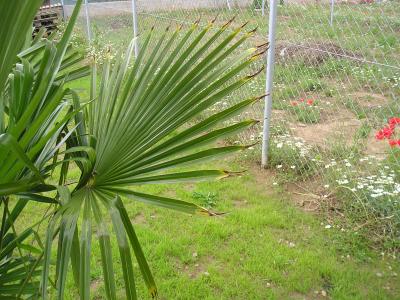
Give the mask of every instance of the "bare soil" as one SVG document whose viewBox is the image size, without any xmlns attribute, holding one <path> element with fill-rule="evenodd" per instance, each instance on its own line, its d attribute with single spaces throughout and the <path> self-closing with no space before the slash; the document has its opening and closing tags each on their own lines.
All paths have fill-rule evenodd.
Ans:
<svg viewBox="0 0 400 300">
<path fill-rule="evenodd" d="M 327 149 L 332 146 L 332 143 L 343 143 L 349 147 L 354 141 L 355 135 L 363 123 L 363 120 L 357 119 L 353 113 L 338 103 L 334 107 L 330 107 L 325 104 L 329 103 L 336 102 L 330 98 L 319 97 L 318 95 L 309 95 L 313 99 L 318 99 L 323 110 L 321 110 L 321 118 L 319 123 L 312 124 L 308 124 L 296 121 L 296 117 L 286 110 L 272 110 L 272 123 L 277 124 L 283 121 L 287 124 L 293 135 L 302 138 L 308 144 Z M 367 110 L 372 109 L 379 108 L 388 104 L 389 100 L 384 96 L 380 94 L 364 92 L 356 92 L 349 95 L 359 106 Z M 368 155 L 384 156 L 387 149 L 387 144 L 381 141 L 376 140 L 375 136 L 376 130 L 372 129 L 370 134 L 366 139 L 364 152 Z"/>
<path fill-rule="evenodd" d="M 295 44 L 284 42 L 279 42 L 276 47 L 276 56 L 278 63 L 292 63 L 293 59 L 297 62 L 302 62 L 307 65 L 312 66 L 317 66 L 321 64 L 326 60 L 333 57 L 334 58 L 346 57 L 347 58 L 360 58 L 360 55 L 350 51 L 346 50 L 335 44 L 331 42 L 314 42 L 299 44 Z"/>
<path fill-rule="evenodd" d="M 146 224 L 146 218 L 144 214 L 142 213 L 138 213 L 140 214 L 135 215 L 133 219 L 131 220 L 133 224 Z"/>
<path fill-rule="evenodd" d="M 387 105 L 389 102 L 388 98 L 381 94 L 364 92 L 357 92 L 349 95 L 351 97 L 361 106 L 365 108 L 378 108 L 382 106 Z"/>
</svg>

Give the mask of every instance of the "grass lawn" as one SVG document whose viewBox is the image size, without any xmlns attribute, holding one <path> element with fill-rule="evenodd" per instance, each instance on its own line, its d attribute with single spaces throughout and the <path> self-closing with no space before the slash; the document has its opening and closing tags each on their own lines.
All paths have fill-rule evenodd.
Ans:
<svg viewBox="0 0 400 300">
<path fill-rule="evenodd" d="M 190 216 L 145 205 L 126 199 L 124 201 L 158 285 L 160 299 L 372 299 L 400 299 L 400 266 L 399 259 L 371 250 L 355 230 L 344 229 L 328 222 L 323 214 L 309 213 L 296 206 L 282 186 L 273 184 L 278 180 L 271 171 L 262 171 L 242 153 L 237 159 L 229 158 L 204 165 L 232 170 L 249 170 L 242 176 L 216 182 L 180 185 L 159 185 L 140 187 L 142 191 L 152 194 L 169 196 L 199 204 L 227 214 L 217 217 Z M 381 93 L 388 98 L 386 103 L 369 114 L 368 125 L 376 118 L 379 125 L 387 116 L 386 110 L 396 115 L 400 109 L 392 103 L 399 94 L 397 83 L 399 73 L 390 69 L 383 69 L 381 77 L 374 77 L 382 71 L 372 69 L 373 81 L 361 71 L 371 69 L 365 65 L 360 66 L 331 56 L 315 67 L 308 66 L 301 59 L 292 61 L 290 65 L 278 64 L 276 72 L 277 87 L 273 110 L 286 110 L 298 119 L 298 114 L 288 103 L 305 95 L 318 100 L 321 107 L 329 102 L 335 103 L 333 108 L 326 106 L 329 113 L 323 113 L 311 123 L 322 123 L 332 116 L 355 109 L 352 101 L 347 107 L 344 102 L 352 92 L 365 90 L 369 93 Z M 387 5 L 387 20 L 382 20 L 379 7 L 373 6 L 362 40 L 345 38 L 353 32 L 354 24 L 360 24 L 364 13 L 362 9 L 350 16 L 344 6 L 337 9 L 337 22 L 352 20 L 338 31 L 327 30 L 324 22 L 309 22 L 305 24 L 295 11 L 281 7 L 285 22 L 278 28 L 280 35 L 294 42 L 302 41 L 307 36 L 317 41 L 332 39 L 339 45 L 367 59 L 386 57 L 388 64 L 397 64 L 399 44 L 396 39 L 398 30 L 378 39 L 382 32 L 376 29 L 382 23 L 389 24 L 384 30 L 400 28 L 396 17 L 397 7 Z M 117 44 L 126 42 L 131 35 L 130 16 L 97 21 L 100 32 L 107 28 L 104 40 Z M 91 267 L 92 278 L 91 295 L 94 299 L 105 299 L 99 247 L 94 234 Z M 44 206 L 29 203 L 21 220 L 25 228 L 43 216 Z M 120 299 L 125 299 L 118 249 L 116 240 L 111 240 Z M 264 79 L 262 75 L 257 81 L 238 92 L 237 98 L 263 93 Z M 139 267 L 135 265 L 139 299 L 149 299 L 144 283 L 140 276 Z M 189 16 L 171 12 L 165 12 L 166 20 L 186 18 L 187 23 L 197 19 L 198 15 Z M 81 80 L 72 84 L 87 102 L 89 96 L 86 91 L 87 81 Z M 70 271 L 66 299 L 78 299 Z M 243 11 L 238 21 L 250 19 L 251 26 L 260 23 L 260 16 L 256 17 Z M 266 31 L 266 27 L 260 29 L 262 38 L 251 41 L 253 45 L 265 39 Z M 307 13 L 315 19 L 320 18 L 319 12 L 311 9 Z M 147 22 L 149 26 L 160 20 L 147 15 Z M 217 12 L 202 12 L 210 20 Z M 261 106 L 253 108 L 257 117 L 262 111 Z M 378 25 L 370 30 L 366 30 L 376 21 Z M 47 227 L 43 223 L 39 231 L 43 232 Z M 315 34 L 313 25 L 319 27 Z M 387 78 L 392 79 L 387 82 L 380 79 Z"/>
<path fill-rule="evenodd" d="M 279 180 L 269 171 L 260 171 L 259 166 L 245 158 L 243 154 L 237 159 L 229 159 L 208 164 L 231 170 L 249 170 L 244 176 L 216 182 L 181 185 L 162 185 L 141 187 L 140 189 L 149 193 L 169 196 L 203 205 L 212 204 L 214 210 L 228 213 L 220 217 L 208 218 L 197 216 L 190 216 L 141 204 L 130 200 L 124 200 L 158 285 L 160 299 L 400 299 L 399 277 L 400 269 L 399 261 L 371 250 L 355 230 L 343 230 L 336 226 L 330 226 L 323 215 L 308 213 L 297 207 L 282 186 L 272 184 Z M 94 238 L 93 246 L 91 295 L 96 299 L 105 299 L 105 290 L 103 286 L 99 247 Z M 120 292 L 119 299 L 124 299 L 122 272 L 118 267 L 119 255 L 116 241 L 112 240 L 113 254 Z M 135 269 L 140 299 L 149 299 L 137 265 Z M 87 82 L 79 81 L 72 84 L 71 88 L 77 88 L 83 99 L 88 99 L 88 95 L 82 87 L 87 87 Z M 70 272 L 68 299 L 77 299 Z M 31 206 L 32 212 L 40 217 L 43 213 L 40 208 Z"/>
<path fill-rule="evenodd" d="M 400 93 L 399 55 L 400 51 L 399 17 L 400 6 L 391 1 L 380 4 L 365 5 L 353 4 L 342 4 L 335 6 L 335 26 L 329 26 L 329 5 L 285 5 L 279 6 L 277 25 L 277 41 L 274 95 L 273 108 L 278 117 L 272 119 L 272 125 L 277 124 L 280 116 L 289 122 L 288 128 L 296 128 L 306 125 L 312 130 L 309 125 L 324 126 L 331 120 L 342 122 L 356 122 L 360 119 L 366 119 L 369 126 L 375 130 L 391 116 L 400 115 L 398 100 Z M 149 29 L 154 27 L 154 37 L 160 37 L 169 25 L 173 29 L 181 24 L 187 27 L 199 19 L 201 28 L 218 15 L 215 26 L 217 28 L 235 16 L 230 28 L 237 28 L 248 21 L 245 31 L 257 28 L 256 34 L 244 44 L 240 50 L 267 42 L 268 17 L 251 8 L 237 8 L 230 10 L 223 8 L 186 10 L 175 7 L 174 9 L 149 12 L 141 11 L 138 17 L 141 44 Z M 121 12 L 120 16 L 96 16 L 90 19 L 95 37 L 94 49 L 106 51 L 110 45 L 113 50 L 129 43 L 132 38 L 132 17 L 129 12 Z M 255 81 L 237 91 L 233 96 L 226 99 L 227 103 L 233 103 L 239 98 L 263 94 L 265 90 L 265 75 L 263 71 Z M 318 114 L 300 110 L 291 110 L 291 103 L 302 98 L 316 100 L 317 104 L 314 110 L 318 110 Z M 256 118 L 262 118 L 263 108 L 261 104 L 257 104 L 247 113 Z M 333 138 L 335 132 L 342 130 L 337 128 L 329 128 L 328 132 L 329 138 Z M 262 61 L 252 65 L 253 73 L 261 68 Z M 301 137 L 312 143 L 316 143 L 305 134 Z M 81 20 L 81 34 L 84 34 L 84 20 Z"/>
<path fill-rule="evenodd" d="M 147 192 L 175 197 L 207 206 L 207 196 L 212 195 L 214 210 L 228 212 L 225 216 L 211 218 L 186 215 L 145 205 L 129 200 L 124 201 L 158 285 L 160 299 L 325 299 L 324 295 L 332 299 L 400 299 L 400 288 L 396 274 L 400 274 L 399 262 L 370 251 L 353 233 L 342 232 L 339 228 L 326 228 L 326 222 L 318 215 L 307 213 L 294 206 L 286 194 L 273 184 L 274 178 L 268 171 L 261 171 L 257 165 L 229 158 L 212 164 L 232 170 L 249 170 L 245 175 L 217 182 L 181 185 L 163 185 L 140 187 Z M 94 234 L 93 238 L 92 275 L 92 298 L 105 299 L 99 248 Z M 29 225 L 36 214 L 38 218 L 43 214 L 41 206 L 35 203 L 27 207 L 24 222 Z M 122 274 L 118 266 L 119 256 L 116 241 L 112 240 L 115 268 L 118 283 L 122 285 Z M 140 299 L 149 299 L 137 265 L 135 269 Z M 67 299 L 77 299 L 70 272 L 70 276 Z M 122 286 L 120 286 L 119 300 L 125 298 Z M 195 193 L 205 197 L 193 197 Z"/>
</svg>

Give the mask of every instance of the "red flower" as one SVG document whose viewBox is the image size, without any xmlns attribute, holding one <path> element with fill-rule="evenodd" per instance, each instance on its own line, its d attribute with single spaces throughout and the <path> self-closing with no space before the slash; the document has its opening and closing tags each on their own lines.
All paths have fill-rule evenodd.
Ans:
<svg viewBox="0 0 400 300">
<path fill-rule="evenodd" d="M 392 147 L 396 147 L 394 146 L 399 145 L 400 140 L 389 140 L 389 145 Z"/>
<path fill-rule="evenodd" d="M 375 139 L 382 140 L 384 139 L 384 135 L 382 131 L 383 130 L 379 130 L 376 134 L 375 136 L 377 138 Z"/>
<path fill-rule="evenodd" d="M 299 102 L 304 102 L 306 100 L 304 98 L 300 98 Z"/>
<path fill-rule="evenodd" d="M 389 127 L 385 127 L 383 128 L 377 132 L 376 137 L 379 140 L 383 140 L 381 139 L 388 138 L 388 139 L 393 135 L 394 131 L 394 128 Z"/>
<path fill-rule="evenodd" d="M 400 118 L 398 117 L 392 117 L 394 118 L 390 118 L 388 122 L 390 124 L 388 125 L 394 126 L 398 124 L 400 124 Z"/>
<path fill-rule="evenodd" d="M 310 99 L 309 99 L 307 100 L 307 104 L 311 106 L 312 104 L 313 106 L 314 100 Z"/>
<path fill-rule="evenodd" d="M 297 106 L 298 104 L 298 102 L 296 101 L 292 101 L 291 104 L 293 106 Z"/>
<path fill-rule="evenodd" d="M 394 133 L 394 129 L 390 127 L 385 127 L 384 129 L 383 127 L 384 134 L 386 138 L 390 138 L 393 134 Z"/>
<path fill-rule="evenodd" d="M 391 147 L 400 146 L 400 139 L 394 140 L 393 141 L 392 137 L 395 133 L 395 129 L 397 125 L 400 125 L 400 117 L 393 117 L 388 120 L 388 125 L 384 127 L 377 132 L 375 136 L 378 140 L 388 139 L 388 142 Z"/>
</svg>

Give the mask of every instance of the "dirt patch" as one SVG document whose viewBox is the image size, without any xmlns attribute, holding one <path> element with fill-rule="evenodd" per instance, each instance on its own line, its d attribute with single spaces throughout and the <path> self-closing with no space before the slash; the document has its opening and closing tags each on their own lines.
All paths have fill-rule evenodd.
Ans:
<svg viewBox="0 0 400 300">
<path fill-rule="evenodd" d="M 242 208 L 247 206 L 248 205 L 248 201 L 246 200 L 234 200 L 233 203 L 235 208 Z"/>
<path fill-rule="evenodd" d="M 90 286 L 90 290 L 93 292 L 97 290 L 99 288 L 103 281 L 101 280 L 103 279 L 97 278 L 99 279 L 95 279 L 91 281 Z"/>
<path fill-rule="evenodd" d="M 308 143 L 313 145 L 317 145 L 322 147 L 326 147 L 333 139 L 338 140 L 347 144 L 352 144 L 354 136 L 357 130 L 361 125 L 361 121 L 357 119 L 344 118 L 342 119 L 330 119 L 324 123 L 310 124 L 306 124 L 298 123 L 291 126 L 294 135 L 302 138 Z"/>
<path fill-rule="evenodd" d="M 326 147 L 333 138 L 343 140 L 347 143 L 351 143 L 357 130 L 361 125 L 361 121 L 355 118 L 351 113 L 346 110 L 342 110 L 331 114 L 336 116 L 334 118 L 329 114 L 322 115 L 320 123 L 311 124 L 307 124 L 295 121 L 296 117 L 292 115 L 287 110 L 272 110 L 272 119 L 275 123 L 280 121 L 289 120 L 288 125 L 293 135 L 301 138 L 308 144 L 322 147 Z M 340 114 L 340 119 L 336 117 Z"/>
<path fill-rule="evenodd" d="M 332 299 L 327 295 L 326 291 L 320 290 L 322 291 L 317 291 L 311 292 L 306 295 L 296 292 L 294 292 L 290 294 L 288 299 L 293 300 L 315 300 L 328 299 Z"/>
<path fill-rule="evenodd" d="M 296 117 L 286 110 L 272 110 L 272 124 L 278 124 L 281 122 L 285 122 L 291 130 L 292 135 L 302 138 L 307 144 L 320 147 L 324 149 L 329 149 L 333 143 L 343 143 L 348 146 L 352 145 L 357 132 L 365 121 L 356 118 L 353 113 L 343 108 L 336 108 L 332 110 L 328 108 L 321 115 L 320 123 L 310 124 L 303 123 L 295 121 Z M 386 155 L 387 143 L 377 140 L 375 137 L 376 130 L 372 129 L 370 135 L 362 142 L 365 146 L 364 152 L 369 155 L 375 155 L 379 157 Z M 367 109 L 372 109 L 387 104 L 388 100 L 384 96 L 377 94 L 363 93 L 351 94 L 355 95 L 357 103 L 361 106 Z"/>
<path fill-rule="evenodd" d="M 332 58 L 339 58 L 343 57 L 350 58 L 360 58 L 360 55 L 350 51 L 346 50 L 331 42 L 306 43 L 298 44 L 294 44 L 286 42 L 277 43 L 276 50 L 276 58 L 279 63 L 283 63 L 290 62 L 293 60 L 312 66 L 317 66 L 321 64 L 326 60 Z"/>
<path fill-rule="evenodd" d="M 358 92 L 348 95 L 361 106 L 365 108 L 379 108 L 389 103 L 389 101 L 384 95 L 380 94 L 371 93 L 363 92 Z"/>
<path fill-rule="evenodd" d="M 133 224 L 146 224 L 146 218 L 143 213 L 140 213 L 136 215 L 135 216 L 132 220 Z"/>
<path fill-rule="evenodd" d="M 130 15 L 128 14 L 120 14 L 122 15 L 118 18 L 109 18 L 109 26 L 114 30 L 116 30 L 122 28 L 130 28 L 132 25 L 128 22 Z"/>
<path fill-rule="evenodd" d="M 171 188 L 170 188 L 164 192 L 163 195 L 166 197 L 173 198 L 177 198 L 176 190 Z M 190 185 L 185 186 L 187 190 L 192 190 L 189 187 Z"/>
<path fill-rule="evenodd" d="M 274 170 L 268 169 L 263 169 L 260 164 L 260 161 L 259 163 L 255 163 L 251 165 L 251 169 L 249 171 L 251 175 L 255 180 L 256 181 L 256 185 L 262 187 L 262 191 L 265 192 L 265 187 L 267 186 L 268 187 L 272 186 L 275 181 L 276 172 Z M 267 190 L 271 192 L 266 194 L 273 195 L 274 193 L 272 189 Z"/>
<path fill-rule="evenodd" d="M 362 121 L 357 119 L 345 119 L 343 120 L 332 120 L 324 123 L 312 124 L 296 124 L 291 127 L 294 135 L 300 137 L 306 141 L 306 143 L 323 148 L 329 149 L 332 143 L 342 143 L 347 146 L 353 145 L 355 135 L 357 131 L 362 125 Z M 386 155 L 386 151 L 388 147 L 387 143 L 380 141 L 375 138 L 375 132 L 374 129 L 363 143 L 365 146 L 364 153 L 370 155 L 375 155 L 378 157 L 383 157 Z"/>
<path fill-rule="evenodd" d="M 208 270 L 208 266 L 213 265 L 215 266 L 216 262 L 214 257 L 206 256 L 208 257 L 199 257 L 198 258 L 197 253 L 193 253 L 195 261 L 190 263 L 182 263 L 180 260 L 176 259 L 174 263 L 175 267 L 182 272 L 192 279 L 194 279 L 198 278 L 202 276 L 207 276 L 211 275 L 206 271 Z"/>
<path fill-rule="evenodd" d="M 275 109 L 271 111 L 273 112 L 272 113 L 271 117 L 272 123 L 277 123 L 282 122 L 288 119 L 289 113 L 289 112 L 285 110 Z"/>
<path fill-rule="evenodd" d="M 299 183 L 288 183 L 285 188 L 285 189 L 290 196 L 290 199 L 299 207 L 306 211 L 311 212 L 315 212 L 319 211 L 321 207 L 321 203 L 328 197 L 328 192 L 323 186 L 322 182 L 317 179 L 313 178 L 306 181 Z"/>
<path fill-rule="evenodd" d="M 366 143 L 366 147 L 365 152 L 368 154 L 375 155 L 379 158 L 383 158 L 385 157 L 387 153 L 386 152 L 389 146 L 387 145 L 389 144 L 384 141 L 378 140 L 375 138 L 375 131 L 373 131 L 369 136 Z"/>
</svg>

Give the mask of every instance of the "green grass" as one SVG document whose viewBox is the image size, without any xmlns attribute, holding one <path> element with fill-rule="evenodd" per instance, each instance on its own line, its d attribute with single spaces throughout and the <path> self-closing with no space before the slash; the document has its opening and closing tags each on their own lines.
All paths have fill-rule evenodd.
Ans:
<svg viewBox="0 0 400 300">
<path fill-rule="evenodd" d="M 344 106 L 354 114 L 357 119 L 365 119 L 367 116 L 365 109 L 356 101 L 355 101 L 352 99 L 349 98 L 345 100 L 344 105 Z"/>
<path fill-rule="evenodd" d="M 399 7 L 393 0 L 382 4 L 363 5 L 343 4 L 335 6 L 335 23 L 333 27 L 329 27 L 329 5 L 287 5 L 279 6 L 277 34 L 278 53 L 283 45 L 301 44 L 311 48 L 318 48 L 333 53 L 343 51 L 345 55 L 394 66 L 398 65 L 400 49 L 400 36 L 399 32 L 400 24 L 397 17 L 400 12 Z M 336 114 L 335 109 L 344 109 L 354 113 L 354 118 L 365 118 L 366 116 L 362 106 L 355 106 L 348 100 L 351 93 L 363 92 L 385 96 L 389 101 L 383 105 L 382 109 L 390 110 L 391 115 L 400 114 L 399 107 L 392 111 L 389 103 L 400 97 L 400 74 L 398 69 L 330 55 L 323 52 L 302 49 L 287 60 L 283 61 L 278 57 L 275 69 L 273 105 L 273 109 L 285 109 L 290 101 L 311 97 L 316 100 L 322 99 L 331 102 L 325 111 L 330 114 Z M 231 27 L 235 28 L 248 21 L 247 30 L 258 27 L 257 34 L 245 44 L 246 48 L 266 42 L 268 18 L 249 6 L 248 8 L 232 9 L 204 9 L 186 10 L 178 9 L 139 13 L 139 25 L 142 39 L 150 28 L 155 27 L 154 36 L 161 36 L 167 26 L 174 28 L 181 24 L 188 26 L 200 18 L 200 26 L 204 26 L 217 15 L 216 23 L 222 24 L 236 15 Z M 116 49 L 128 44 L 132 37 L 132 17 L 123 13 L 119 16 L 109 17 L 95 17 L 91 19 L 95 32 L 99 36 L 94 44 L 101 54 L 104 50 L 98 49 L 112 44 Z M 241 97 L 247 97 L 251 95 L 260 95 L 264 93 L 265 75 L 261 74 L 256 81 L 240 90 L 232 98 L 226 98 L 229 103 Z M 250 113 L 257 118 L 262 118 L 262 106 L 256 106 Z M 380 111 L 372 111 L 368 117 L 382 119 Z M 289 121 L 304 119 L 306 123 L 308 118 L 293 114 Z M 262 66 L 255 65 L 254 71 Z M 311 123 L 318 122 L 313 117 Z"/>
<path fill-rule="evenodd" d="M 215 194 L 215 210 L 228 213 L 224 216 L 212 218 L 186 215 L 124 200 L 158 284 L 160 299 L 290 299 L 317 298 L 316 292 L 326 291 L 332 299 L 399 299 L 400 290 L 393 272 L 400 273 L 398 261 L 380 257 L 372 251 L 352 232 L 343 232 L 338 228 L 325 229 L 326 222 L 322 218 L 302 211 L 294 206 L 288 197 L 278 187 L 275 191 L 272 185 L 273 177 L 260 171 L 257 166 L 240 163 L 227 159 L 216 164 L 231 169 L 250 169 L 244 176 L 216 182 L 185 185 L 161 185 L 143 187 L 147 192 L 173 196 L 202 204 L 203 200 L 193 197 L 193 193 Z M 104 289 L 99 261 L 101 253 L 93 235 L 92 278 L 92 296 L 96 299 L 104 299 Z M 25 212 L 23 223 L 27 225 L 42 215 L 44 206 L 30 203 Z M 136 265 L 137 282 L 139 289 L 139 299 L 149 299 Z M 67 299 L 77 299 L 70 277 Z M 112 240 L 114 261 L 119 259 L 116 241 Z M 121 269 L 116 268 L 118 278 L 122 279 Z M 121 285 L 119 299 L 125 299 Z"/>
<path fill-rule="evenodd" d="M 290 103 L 292 104 L 285 109 L 287 109 L 292 113 L 299 122 L 306 123 L 310 124 L 319 123 L 321 119 L 320 107 L 319 107 L 317 102 L 311 104 L 307 104 L 307 100 L 303 99 L 302 100 L 303 102 L 298 101 Z"/>
<path fill-rule="evenodd" d="M 174 196 L 203 205 L 211 205 L 216 210 L 230 213 L 218 218 L 192 217 L 139 204 L 125 200 L 129 214 L 134 223 L 159 287 L 161 299 L 320 299 L 322 289 L 333 299 L 400 299 L 400 288 L 393 272 L 400 274 L 400 263 L 369 249 L 369 243 L 354 229 L 341 230 L 341 220 L 334 219 L 338 227 L 327 229 L 326 215 L 313 215 L 297 209 L 280 186 L 271 185 L 280 178 L 259 170 L 240 159 L 217 162 L 222 166 L 232 169 L 250 169 L 244 176 L 214 183 L 178 186 L 149 186 L 144 189 L 150 193 Z M 363 139 L 389 116 L 399 115 L 400 107 L 393 101 L 400 96 L 398 71 L 331 57 L 316 65 L 308 66 L 300 56 L 287 64 L 277 63 L 275 77 L 274 109 L 286 109 L 291 101 L 304 97 L 314 99 L 323 105 L 327 97 L 333 108 L 346 109 L 363 122 L 356 134 L 357 139 Z M 358 6 L 338 5 L 335 9 L 335 23 L 342 25 L 331 28 L 327 25 L 329 12 L 312 6 L 302 10 L 294 6 L 281 6 L 278 32 L 279 42 L 330 41 L 367 59 L 397 65 L 399 57 L 399 6 L 394 2 L 382 5 Z M 156 24 L 158 28 L 183 21 L 190 23 L 202 16 L 203 24 L 219 13 L 218 23 L 225 21 L 238 11 L 201 10 L 194 12 L 173 11 L 158 13 L 159 18 L 149 15 L 141 15 L 140 27 L 142 32 Z M 94 19 L 104 44 L 126 45 L 132 36 L 131 15 L 123 17 Z M 356 91 L 383 94 L 389 101 L 378 109 L 367 109 L 349 96 Z M 92 297 L 103 299 L 104 291 L 99 263 L 100 251 L 95 243 L 92 261 Z M 330 145 L 320 159 L 346 159 L 352 153 L 359 158 L 361 149 L 339 143 Z M 275 148 L 273 157 L 275 165 L 286 164 L 288 170 L 285 175 L 290 177 L 293 160 L 301 162 L 301 174 L 305 174 L 311 163 Z M 264 92 L 265 76 L 260 76 L 254 84 L 246 86 L 228 101 Z M 249 29 L 258 24 L 264 24 L 260 15 L 248 10 L 242 10 L 236 19 L 235 26 L 250 20 Z M 33 216 L 42 217 L 41 206 L 33 206 L 23 223 L 29 224 Z M 248 47 L 264 42 L 267 31 L 264 25 Z M 145 288 L 136 267 L 140 299 L 146 299 Z M 258 103 L 250 113 L 261 116 L 263 106 Z M 117 241 L 113 241 L 113 259 L 118 260 Z M 249 157 L 260 157 L 257 152 L 245 154 Z M 285 121 L 299 120 L 295 112 L 290 119 Z M 82 88 L 82 82 L 76 82 L 72 87 Z M 72 291 L 68 299 L 77 299 Z M 75 291 L 70 279 L 69 290 Z M 121 287 L 120 299 L 125 299 Z M 306 124 L 308 119 L 308 114 L 303 117 Z M 160 36 L 161 30 L 154 33 Z"/>
</svg>

